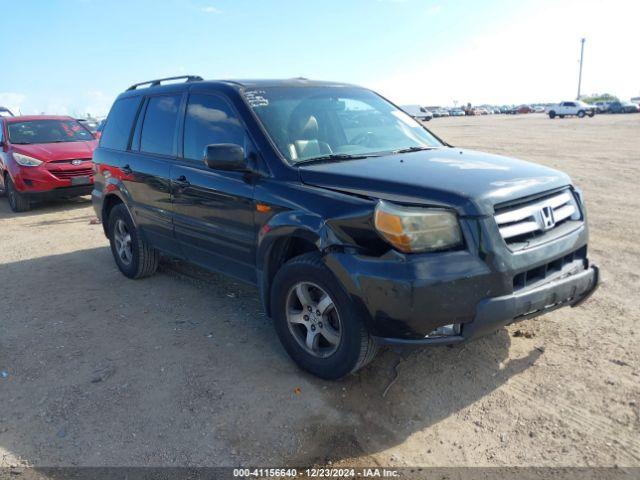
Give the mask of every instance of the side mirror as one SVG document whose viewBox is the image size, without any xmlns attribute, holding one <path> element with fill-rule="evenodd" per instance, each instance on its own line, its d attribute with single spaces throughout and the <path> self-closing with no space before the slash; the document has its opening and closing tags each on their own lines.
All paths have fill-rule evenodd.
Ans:
<svg viewBox="0 0 640 480">
<path fill-rule="evenodd" d="M 248 169 L 248 164 L 243 147 L 236 144 L 210 144 L 205 149 L 204 163 L 210 168 L 219 170 L 236 171 L 243 171 Z"/>
</svg>

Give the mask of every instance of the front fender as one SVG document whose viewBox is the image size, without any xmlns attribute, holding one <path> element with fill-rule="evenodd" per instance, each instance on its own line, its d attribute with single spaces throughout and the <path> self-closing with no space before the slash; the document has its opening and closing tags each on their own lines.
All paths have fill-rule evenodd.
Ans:
<svg viewBox="0 0 640 480">
<path fill-rule="evenodd" d="M 311 213 L 297 210 L 288 210 L 275 214 L 259 229 L 256 253 L 257 281 L 261 299 L 268 313 L 269 311 L 269 296 L 271 280 L 275 272 L 271 272 L 269 266 L 275 253 L 274 248 L 283 240 L 300 239 L 314 245 L 317 250 L 322 253 L 333 247 L 347 247 L 339 239 L 322 217 Z"/>
</svg>

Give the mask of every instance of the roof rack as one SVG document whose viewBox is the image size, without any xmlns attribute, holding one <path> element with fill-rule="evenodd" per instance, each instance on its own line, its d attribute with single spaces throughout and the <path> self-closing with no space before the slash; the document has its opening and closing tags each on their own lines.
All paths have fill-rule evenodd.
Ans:
<svg viewBox="0 0 640 480">
<path fill-rule="evenodd" d="M 202 77 L 194 75 L 185 75 L 179 76 L 169 77 L 147 81 L 134 84 L 127 88 L 127 91 L 135 90 L 139 87 L 146 85 L 150 87 L 159 86 L 163 84 L 161 83 L 167 81 L 185 79 L 185 82 L 202 81 L 203 79 Z"/>
</svg>

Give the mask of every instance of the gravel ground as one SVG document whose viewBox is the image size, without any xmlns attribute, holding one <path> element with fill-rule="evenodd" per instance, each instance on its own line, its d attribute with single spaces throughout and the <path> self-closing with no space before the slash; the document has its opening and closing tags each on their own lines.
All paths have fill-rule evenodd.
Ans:
<svg viewBox="0 0 640 480">
<path fill-rule="evenodd" d="M 165 261 L 158 275 L 141 281 L 127 280 L 117 271 L 100 226 L 90 224 L 93 214 L 88 199 L 39 205 L 27 214 L 12 214 L 3 198 L 0 206 L 0 466 L 115 465 L 298 465 L 330 462 L 340 465 L 447 466 L 460 465 L 631 466 L 640 464 L 640 354 L 638 345 L 640 309 L 640 231 L 640 115 L 598 116 L 592 119 L 548 119 L 541 115 L 435 119 L 427 125 L 452 144 L 527 159 L 565 170 L 586 193 L 592 230 L 590 256 L 602 267 L 605 282 L 596 295 L 579 309 L 565 309 L 500 330 L 487 338 L 456 348 L 385 350 L 368 368 L 338 383 L 323 382 L 299 371 L 286 356 L 260 306 L 256 290 L 177 262 Z"/>
</svg>

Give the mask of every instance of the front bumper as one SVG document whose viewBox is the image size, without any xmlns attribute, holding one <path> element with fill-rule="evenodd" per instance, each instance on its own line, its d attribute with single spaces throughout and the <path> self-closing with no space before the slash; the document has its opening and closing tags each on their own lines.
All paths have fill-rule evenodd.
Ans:
<svg viewBox="0 0 640 480">
<path fill-rule="evenodd" d="M 83 186 L 61 187 L 46 191 L 27 191 L 26 196 L 35 201 L 42 201 L 54 199 L 75 197 L 80 196 L 85 196 L 91 194 L 94 185 L 81 185 Z"/>
<path fill-rule="evenodd" d="M 592 265 L 588 269 L 561 279 L 540 286 L 529 291 L 482 300 L 477 306 L 475 316 L 472 322 L 463 324 L 460 335 L 412 339 L 376 337 L 378 343 L 389 345 L 450 345 L 475 339 L 493 332 L 501 327 L 516 322 L 536 317 L 565 306 L 576 307 L 589 298 L 598 287 L 600 280 L 600 270 L 596 265 Z"/>
<path fill-rule="evenodd" d="M 567 234 L 552 241 L 519 251 L 509 251 L 490 219 L 482 219 L 475 223 L 464 224 L 462 229 L 478 233 L 475 237 L 468 234 L 468 248 L 460 251 L 415 255 L 403 255 L 393 251 L 381 257 L 370 257 L 344 252 L 333 252 L 324 256 L 325 263 L 345 289 L 369 331 L 380 343 L 395 344 L 451 344 L 479 337 L 518 320 L 534 317 L 563 306 L 575 305 L 587 298 L 597 288 L 599 277 L 598 268 L 590 264 L 587 255 L 588 231 L 586 223 Z M 450 324 L 460 324 L 460 333 L 453 336 L 434 336 L 435 330 Z M 525 272 L 537 280 L 522 285 L 517 279 Z M 540 278 L 532 275 L 542 267 L 546 273 Z M 550 266 L 562 263 L 560 268 Z"/>
<path fill-rule="evenodd" d="M 479 338 L 509 324 L 542 315 L 564 306 L 576 307 L 588 299 L 598 287 L 600 279 L 599 269 L 595 264 L 591 267 L 578 273 L 545 284 L 531 290 L 498 297 L 485 299 L 478 303 L 473 321 L 463 325 L 460 335 L 407 340 L 395 338 L 377 337 L 377 341 L 382 344 L 424 345 L 445 344 L 454 344 Z"/>
<path fill-rule="evenodd" d="M 23 195 L 29 195 L 35 199 L 45 197 L 53 197 L 69 195 L 89 195 L 93 187 L 93 173 L 90 166 L 92 162 L 88 161 L 76 166 L 57 167 L 46 164 L 36 167 L 13 167 L 10 171 L 16 190 Z M 76 183 L 81 177 L 85 181 L 81 183 Z M 74 191 L 81 192 L 76 194 L 65 193 Z"/>
</svg>

